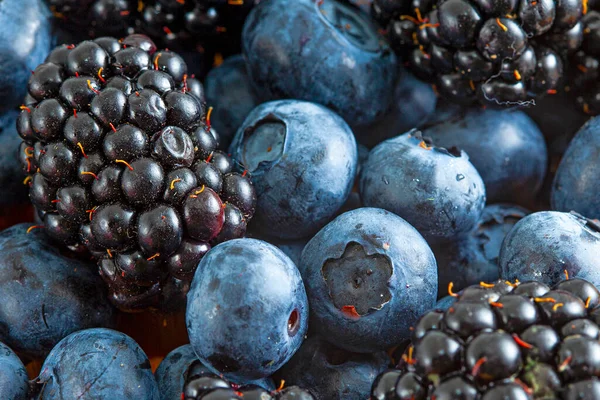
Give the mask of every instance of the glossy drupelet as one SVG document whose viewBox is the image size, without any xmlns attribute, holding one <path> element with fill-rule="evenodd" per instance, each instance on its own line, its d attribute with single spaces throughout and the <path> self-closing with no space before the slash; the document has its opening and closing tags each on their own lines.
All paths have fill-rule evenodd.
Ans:
<svg viewBox="0 0 600 400">
<path fill-rule="evenodd" d="M 315 335 L 306 340 L 296 354 L 277 374 L 288 384 L 311 389 L 317 400 L 349 400 L 353 399 L 362 400 L 367 399 L 370 393 L 371 386 L 376 376 L 385 370 L 389 363 L 389 356 L 384 352 L 369 354 L 362 354 L 352 353 L 340 350 Z"/>
<path fill-rule="evenodd" d="M 53 43 L 51 28 L 51 14 L 43 0 L 5 0 L 0 3 L 0 96 L 2 100 L 0 107 L 0 114 L 18 106 L 27 92 L 27 82 L 36 66 L 42 62 L 52 49 Z"/>
<path fill-rule="evenodd" d="M 40 228 L 27 233 L 30 224 L 20 224 L 0 232 L 0 290 L 3 300 L 0 304 L 0 340 L 23 356 L 34 358 L 43 358 L 62 338 L 75 331 L 92 327 L 113 326 L 115 312 L 108 302 L 106 291 L 93 265 L 62 255 Z"/>
<path fill-rule="evenodd" d="M 211 371 L 200 363 L 191 345 L 187 344 L 175 349 L 168 354 L 161 362 L 154 374 L 158 385 L 161 400 L 180 400 L 184 386 L 186 385 L 186 380 L 188 375 L 188 371 L 194 362 L 198 364 L 195 368 L 198 372 L 207 372 Z M 269 377 L 258 381 L 252 381 L 251 384 L 269 391 L 276 389 L 273 382 Z"/>
<path fill-rule="evenodd" d="M 536 97 L 555 93 L 560 88 L 564 72 L 568 68 L 566 58 L 580 49 L 584 36 L 584 24 L 580 21 L 588 9 L 587 2 L 577 0 L 556 2 L 551 0 L 544 1 L 522 2 L 511 0 L 494 1 L 464 0 L 422 0 L 410 1 L 376 0 L 373 4 L 373 16 L 385 26 L 392 45 L 405 59 L 411 70 L 418 76 L 434 84 L 441 95 L 454 103 L 471 104 L 477 101 L 494 106 L 534 105 Z"/>
<path fill-rule="evenodd" d="M 205 94 L 207 106 L 212 107 L 211 121 L 212 125 L 219 135 L 220 139 L 220 147 L 227 148 L 231 142 L 237 130 L 251 111 L 260 103 L 246 71 L 246 63 L 242 55 L 235 55 L 228 58 L 219 66 L 211 70 L 204 81 Z"/>
<path fill-rule="evenodd" d="M 461 290 L 468 286 L 482 282 L 491 282 L 500 278 L 500 273 L 498 265 L 498 260 L 503 240 L 516 223 L 526 216 L 530 212 L 518 206 L 507 204 L 492 204 L 483 209 L 482 215 L 476 226 L 470 234 L 461 240 L 431 246 L 438 265 L 438 276 L 439 280 L 438 291 L 440 296 L 446 296 L 448 284 L 453 281 L 455 290 Z"/>
<path fill-rule="evenodd" d="M 462 108 L 447 106 L 437 111 L 430 121 L 421 127 L 424 136 L 432 139 L 435 145 L 447 148 L 457 147 L 469 154 L 469 160 L 478 171 L 485 185 L 487 203 L 507 202 L 524 205 L 530 204 L 542 185 L 546 172 L 548 157 L 545 141 L 540 129 L 524 112 L 517 110 L 496 110 L 476 108 Z"/>
<path fill-rule="evenodd" d="M 310 240 L 303 251 L 299 267 L 306 286 L 311 310 L 311 329 L 328 341 L 346 350 L 363 353 L 384 350 L 400 343 L 410 335 L 409 328 L 422 313 L 433 307 L 437 296 L 437 267 L 432 251 L 421 235 L 404 220 L 388 211 L 372 208 L 360 208 L 341 215 L 327 225 Z"/>
<path fill-rule="evenodd" d="M 372 148 L 383 141 L 399 135 L 419 126 L 426 122 L 436 109 L 437 99 L 436 93 L 430 85 L 418 79 L 406 69 L 400 68 L 394 89 L 392 101 L 385 115 L 377 119 L 374 123 L 364 126 L 353 127 L 358 142 Z"/>
<path fill-rule="evenodd" d="M 372 386 L 371 400 L 481 399 L 496 400 L 596 399 L 600 393 L 597 380 L 600 373 L 599 312 L 600 291 L 590 283 L 580 279 L 572 278 L 563 281 L 551 288 L 537 281 L 517 282 L 499 281 L 472 286 L 457 294 L 449 291 L 456 301 L 447 311 L 435 310 L 424 314 L 414 328 L 411 342 L 395 370 L 389 370 L 379 376 Z"/>
<path fill-rule="evenodd" d="M 356 173 L 358 160 L 356 142 L 350 128 L 338 115 L 318 104 L 295 100 L 281 100 L 262 104 L 253 110 L 239 129 L 230 148 L 230 153 L 246 167 L 256 188 L 257 204 L 255 217 L 251 225 L 265 234 L 283 239 L 294 239 L 309 236 L 325 225 L 345 202 L 352 188 Z"/>
<path fill-rule="evenodd" d="M 17 355 L 7 346 L 0 342 L 0 398 L 7 400 L 22 400 L 26 399 L 29 393 L 28 376 L 24 365 Z"/>
<path fill-rule="evenodd" d="M 131 35 L 121 40 L 107 37 L 56 48 L 41 65 L 34 70 L 28 85 L 29 93 L 18 119 L 17 128 L 23 140 L 18 153 L 30 187 L 30 197 L 49 236 L 62 245 L 89 253 L 98 261 L 101 274 L 109 287 L 111 301 L 122 310 L 130 311 L 153 307 L 171 310 L 183 306 L 190 281 L 201 257 L 214 245 L 229 239 L 243 236 L 255 205 L 255 193 L 247 174 L 223 152 L 218 151 L 218 135 L 212 130 L 206 114 L 201 82 L 187 76 L 187 66 L 180 56 L 168 50 L 159 50 L 147 36 Z"/>
<path fill-rule="evenodd" d="M 506 237 L 502 245 L 499 258 L 500 278 L 511 280 L 539 280 L 549 285 L 555 284 L 563 278 L 564 269 L 568 272 L 570 276 L 588 280 L 596 286 L 600 286 L 600 261 L 597 256 L 600 252 L 600 227 L 597 222 L 585 218 L 577 214 L 548 211 L 544 211 L 531 214 L 518 222 Z"/>
<path fill-rule="evenodd" d="M 244 26 L 242 38 L 242 50 L 247 62 L 248 72 L 254 83 L 258 94 L 265 100 L 288 98 L 300 99 L 320 103 L 336 111 L 351 125 L 367 124 L 384 115 L 392 98 L 391 88 L 395 82 L 397 70 L 397 61 L 394 54 L 385 42 L 370 19 L 360 11 L 337 0 L 273 0 L 259 3 L 249 15 Z"/>
<path fill-rule="evenodd" d="M 71 334 L 58 343 L 45 360 L 40 374 L 35 380 L 38 398 L 51 400 L 74 399 L 84 399 L 107 400 L 111 399 L 130 400 L 160 400 L 158 386 L 152 373 L 150 363 L 145 353 L 131 337 L 114 330 L 98 328 L 84 330 Z"/>
<path fill-rule="evenodd" d="M 308 321 L 308 303 L 302 279 L 294 263 L 280 250 L 274 246 L 256 239 L 236 239 L 217 246 L 203 258 L 193 279 L 187 302 L 186 323 L 191 345 L 202 362 L 227 378 L 236 381 L 248 381 L 267 377 L 280 368 L 300 347 L 307 329 Z"/>
<path fill-rule="evenodd" d="M 597 184 L 600 179 L 600 117 L 594 117 L 581 128 L 570 143 L 559 165 L 553 184 L 551 198 L 552 209 L 559 211 L 575 211 L 584 215 L 589 218 L 600 219 L 600 198 L 592 194 L 596 191 Z"/>
<path fill-rule="evenodd" d="M 468 234 L 475 226 L 485 205 L 486 193 L 483 181 L 466 153 L 456 147 L 446 148 L 436 147 L 436 143 L 423 136 L 420 131 L 414 130 L 381 143 L 371 151 L 360 175 L 360 190 L 361 198 L 365 206 L 382 208 L 395 213 L 410 223 L 430 242 L 455 240 Z"/>
<path fill-rule="evenodd" d="M 16 120 L 19 114 L 15 111 L 10 111 L 0 117 L 0 206 L 7 206 L 28 203 L 28 193 L 27 186 L 23 185 L 21 165 L 18 155 L 18 150 L 21 140 L 16 130 Z"/>
</svg>

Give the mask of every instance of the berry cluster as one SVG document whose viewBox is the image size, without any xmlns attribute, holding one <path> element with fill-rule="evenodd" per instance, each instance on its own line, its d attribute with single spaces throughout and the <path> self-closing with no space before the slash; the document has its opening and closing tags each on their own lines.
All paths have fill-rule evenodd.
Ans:
<svg viewBox="0 0 600 400">
<path fill-rule="evenodd" d="M 34 72 L 29 81 L 29 93 L 17 122 L 18 131 L 23 139 L 19 152 L 30 187 L 30 198 L 48 235 L 65 246 L 89 251 L 100 263 L 100 272 L 110 288 L 112 301 L 124 310 L 158 305 L 164 296 L 183 299 L 200 258 L 215 244 L 244 235 L 247 222 L 254 213 L 255 192 L 246 174 L 236 172 L 237 167 L 227 155 L 217 149 L 218 137 L 210 128 L 210 119 L 206 116 L 201 82 L 188 77 L 186 63 L 174 52 L 157 50 L 153 42 L 143 35 L 131 35 L 121 41 L 107 37 L 56 48 Z"/>
<path fill-rule="evenodd" d="M 583 25 L 583 39 L 581 49 L 572 56 L 571 64 L 573 65 L 571 72 L 571 80 L 577 96 L 577 102 L 581 109 L 587 114 L 592 115 L 596 115 L 600 114 L 600 7 L 595 7 L 598 9 L 593 9 L 587 12 L 582 21 Z"/>
<path fill-rule="evenodd" d="M 48 3 L 56 18 L 65 23 L 68 28 L 96 38 L 105 35 L 122 36 L 135 31 L 144 33 L 150 36 L 163 46 L 171 48 L 193 48 L 197 45 L 204 46 L 213 46 L 216 38 L 221 37 L 220 45 L 234 41 L 238 46 L 228 44 L 233 48 L 239 48 L 239 38 L 244 19 L 255 4 L 255 0 L 152 0 L 144 1 L 122 0 L 47 0 Z"/>
<path fill-rule="evenodd" d="M 412 341 L 402 356 L 398 370 L 391 370 L 380 375 L 372 388 L 372 397 L 376 400 L 411 399 L 419 400 L 452 398 L 457 393 L 461 393 L 463 399 L 497 400 L 502 399 L 594 399 L 600 397 L 600 383 L 595 378 L 600 370 L 600 306 L 600 291 L 590 283 L 581 279 L 567 279 L 551 288 L 540 282 L 513 283 L 501 280 L 493 284 L 482 283 L 465 289 L 459 294 L 453 293 L 451 283 L 448 290 L 455 300 L 446 311 L 436 310 L 423 315 L 412 331 Z"/>
<path fill-rule="evenodd" d="M 515 0 L 488 1 L 462 0 L 423 0 L 413 1 L 375 0 L 372 10 L 375 18 L 386 26 L 391 43 L 397 50 L 405 55 L 409 67 L 418 77 L 432 82 L 443 96 L 462 104 L 470 104 L 477 100 L 491 105 L 513 105 L 526 104 L 540 95 L 556 93 L 563 77 L 566 57 L 579 49 L 584 35 L 584 23 L 580 20 L 588 11 L 587 2 L 574 0 L 566 1 L 545 0 L 541 1 Z"/>
</svg>

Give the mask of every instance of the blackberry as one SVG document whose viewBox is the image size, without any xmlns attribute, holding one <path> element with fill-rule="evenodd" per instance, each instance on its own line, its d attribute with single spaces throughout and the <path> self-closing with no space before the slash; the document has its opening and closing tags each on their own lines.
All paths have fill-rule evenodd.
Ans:
<svg viewBox="0 0 600 400">
<path fill-rule="evenodd" d="M 246 17 L 257 0 L 148 0 L 144 1 L 128 0 L 47 0 L 56 18 L 70 29 L 88 35 L 93 38 L 107 35 L 120 37 L 137 31 L 148 35 L 163 47 L 179 50 L 184 49 L 213 47 L 220 52 L 228 54 L 240 53 L 241 28 Z"/>
<path fill-rule="evenodd" d="M 480 399 L 516 399 L 531 400 L 554 399 L 596 399 L 600 393 L 600 346 L 599 337 L 600 307 L 597 303 L 600 291 L 587 281 L 580 279 L 566 279 L 552 288 L 537 282 L 514 283 L 502 281 L 468 287 L 456 295 L 449 284 L 449 292 L 456 300 L 447 311 L 433 310 L 422 316 L 414 328 L 412 339 L 396 368 L 383 373 L 373 382 L 371 400 Z"/>
<path fill-rule="evenodd" d="M 188 77 L 186 63 L 174 52 L 158 50 L 150 39 L 142 35 L 131 35 L 120 41 L 106 37 L 54 49 L 44 64 L 37 67 L 29 81 L 29 94 L 17 121 L 17 129 L 23 140 L 20 150 L 22 164 L 30 186 L 30 198 L 48 235 L 56 241 L 75 250 L 89 252 L 99 263 L 100 273 L 108 285 L 113 303 L 124 310 L 173 305 L 171 301 L 183 300 L 199 260 L 215 244 L 245 235 L 247 223 L 254 213 L 256 197 L 251 181 L 227 155 L 217 150 L 218 136 L 210 127 L 210 120 L 206 115 L 201 83 Z"/>
<path fill-rule="evenodd" d="M 314 400 L 315 398 L 307 391 L 295 386 L 284 388 L 282 383 L 282 387 L 275 391 L 271 392 L 252 384 L 242 385 L 237 385 L 230 382 L 219 376 L 207 371 L 205 367 L 198 361 L 194 361 L 190 366 L 187 372 L 181 399 L 184 400 L 235 400 L 239 399 L 250 400 Z"/>
<path fill-rule="evenodd" d="M 441 95 L 455 102 L 470 104 L 478 100 L 483 104 L 498 105 L 523 105 L 533 101 L 538 96 L 555 93 L 562 79 L 566 57 L 579 49 L 583 40 L 584 24 L 582 18 L 587 11 L 587 0 L 537 0 L 373 0 L 372 11 L 374 17 L 386 27 L 391 44 L 402 55 L 415 75 L 434 84 Z"/>
<path fill-rule="evenodd" d="M 590 11 L 587 12 L 582 21 L 583 25 L 583 42 L 580 50 L 571 57 L 570 84 L 575 91 L 577 104 L 584 113 L 591 115 L 600 115 L 600 2 L 594 8 L 592 3 L 589 3 Z"/>
</svg>

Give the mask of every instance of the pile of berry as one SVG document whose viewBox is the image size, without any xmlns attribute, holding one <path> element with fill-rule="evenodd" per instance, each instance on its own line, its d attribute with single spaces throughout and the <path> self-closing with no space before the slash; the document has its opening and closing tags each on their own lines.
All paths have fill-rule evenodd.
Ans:
<svg viewBox="0 0 600 400">
<path fill-rule="evenodd" d="M 600 400 L 600 196 L 600 90 L 600 0 L 1 0 L 0 9 L 0 219 L 0 399 L 237 400 Z"/>
</svg>

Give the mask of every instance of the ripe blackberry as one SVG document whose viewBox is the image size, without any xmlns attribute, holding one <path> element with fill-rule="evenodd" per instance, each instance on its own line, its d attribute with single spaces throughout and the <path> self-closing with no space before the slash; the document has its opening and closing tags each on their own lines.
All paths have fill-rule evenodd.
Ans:
<svg viewBox="0 0 600 400">
<path fill-rule="evenodd" d="M 239 53 L 241 30 L 246 17 L 257 0 L 148 0 L 144 1 L 126 0 L 47 0 L 56 17 L 64 23 L 67 28 L 84 33 L 92 37 L 109 36 L 124 36 L 135 31 L 145 33 L 162 46 L 177 50 L 193 48 L 199 45 L 201 48 L 214 47 L 221 53 Z"/>
<path fill-rule="evenodd" d="M 600 2 L 594 8 L 587 12 L 582 21 L 583 25 L 583 42 L 580 50 L 573 55 L 571 61 L 572 68 L 570 72 L 570 84 L 575 91 L 577 102 L 582 111 L 590 115 L 600 115 Z"/>
<path fill-rule="evenodd" d="M 392 46 L 405 57 L 410 68 L 417 76 L 434 84 L 440 94 L 456 102 L 470 104 L 477 100 L 485 104 L 498 105 L 526 104 L 537 96 L 555 93 L 563 76 L 563 59 L 578 50 L 583 39 L 583 24 L 581 19 L 587 11 L 586 0 L 545 0 L 539 1 L 511 0 L 374 0 L 372 10 L 374 17 L 386 27 Z"/>
<path fill-rule="evenodd" d="M 154 43 L 144 35 L 131 35 L 121 41 L 105 37 L 55 49 L 34 72 L 29 81 L 29 94 L 17 121 L 17 129 L 23 140 L 20 150 L 21 159 L 30 187 L 30 198 L 48 235 L 60 243 L 75 249 L 89 251 L 99 263 L 100 273 L 109 286 L 112 301 L 120 308 L 128 310 L 165 305 L 171 300 L 183 300 L 199 260 L 215 244 L 245 235 L 247 221 L 253 216 L 256 199 L 254 189 L 245 173 L 240 174 L 236 164 L 225 154 L 217 150 L 218 138 L 206 116 L 201 84 L 196 79 L 188 78 L 186 65 L 176 53 L 156 50 Z"/>
<path fill-rule="evenodd" d="M 50 8 L 56 19 L 60 22 L 62 26 L 70 30 L 84 33 L 93 37 L 97 37 L 106 35 L 123 37 L 130 27 L 134 26 L 137 1 L 131 0 L 46 0 Z"/>
<path fill-rule="evenodd" d="M 446 311 L 435 310 L 423 315 L 414 328 L 412 339 L 396 369 L 386 371 L 375 380 L 371 394 L 371 400 L 478 399 L 516 399 L 531 400 L 554 399 L 597 399 L 600 394 L 600 347 L 599 336 L 600 308 L 597 304 L 600 291 L 588 282 L 580 279 L 570 279 L 565 280 L 551 289 L 537 282 L 514 283 L 501 281 L 492 284 L 482 283 L 468 288 L 457 294 L 453 293 L 451 284 L 448 291 L 455 299 L 455 303 Z"/>
<path fill-rule="evenodd" d="M 283 382 L 281 388 L 276 391 L 272 392 L 251 384 L 245 385 L 237 385 L 230 382 L 219 376 L 207 371 L 205 367 L 197 360 L 188 369 L 181 398 L 183 400 L 205 400 L 213 399 L 234 400 L 238 399 L 249 400 L 315 400 L 313 396 L 307 391 L 295 386 L 283 388 Z"/>
</svg>

